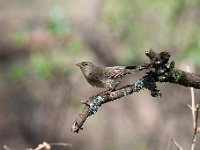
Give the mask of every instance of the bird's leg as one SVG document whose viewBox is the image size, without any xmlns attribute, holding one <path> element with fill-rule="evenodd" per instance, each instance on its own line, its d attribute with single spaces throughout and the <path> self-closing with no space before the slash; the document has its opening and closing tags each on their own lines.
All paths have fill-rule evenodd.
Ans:
<svg viewBox="0 0 200 150">
<path fill-rule="evenodd" d="M 115 91 L 117 86 L 118 86 L 120 82 L 118 82 L 118 84 L 117 82 L 113 88 L 111 85 L 110 85 L 108 90 L 106 90 L 98 94 L 99 95 L 100 95 L 107 92 L 111 93 L 111 92 Z"/>
<path fill-rule="evenodd" d="M 117 82 L 119 83 L 115 84 L 114 88 L 113 86 L 110 92 L 113 92 L 119 84 L 121 82 Z"/>
</svg>

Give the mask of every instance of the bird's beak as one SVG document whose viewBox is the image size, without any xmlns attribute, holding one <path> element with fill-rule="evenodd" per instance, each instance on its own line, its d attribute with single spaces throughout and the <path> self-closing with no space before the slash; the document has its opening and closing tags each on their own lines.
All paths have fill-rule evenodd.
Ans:
<svg viewBox="0 0 200 150">
<path fill-rule="evenodd" d="M 76 66 L 80 67 L 81 65 L 81 63 L 77 63 Z"/>
</svg>

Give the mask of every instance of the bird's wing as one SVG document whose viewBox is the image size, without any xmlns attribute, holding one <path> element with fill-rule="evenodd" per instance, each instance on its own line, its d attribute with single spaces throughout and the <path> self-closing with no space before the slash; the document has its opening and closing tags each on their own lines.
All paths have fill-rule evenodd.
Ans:
<svg viewBox="0 0 200 150">
<path fill-rule="evenodd" d="M 106 67 L 104 73 L 105 71 L 105 76 L 111 79 L 114 78 L 120 78 L 126 75 L 126 74 L 130 74 L 131 73 L 127 71 L 125 66 L 116 66 L 112 67 Z"/>
</svg>

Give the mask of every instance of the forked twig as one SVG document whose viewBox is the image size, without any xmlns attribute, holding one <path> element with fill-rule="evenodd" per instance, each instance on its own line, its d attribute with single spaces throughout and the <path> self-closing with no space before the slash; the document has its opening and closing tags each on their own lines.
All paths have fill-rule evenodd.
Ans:
<svg viewBox="0 0 200 150">
<path fill-rule="evenodd" d="M 196 142 L 197 135 L 199 127 L 198 129 L 198 120 L 199 108 L 200 104 L 198 104 L 196 105 L 194 94 L 194 88 L 191 87 L 190 89 L 191 93 L 191 105 L 189 105 L 187 106 L 191 109 L 192 113 L 193 127 L 194 131 L 192 141 L 191 150 L 194 150 Z M 189 71 L 189 67 L 187 65 L 187 71 Z"/>
<path fill-rule="evenodd" d="M 178 150 L 184 150 L 176 141 L 174 138 L 171 138 L 168 145 L 167 150 L 170 150 L 171 144 L 173 143 L 177 149 Z"/>
</svg>

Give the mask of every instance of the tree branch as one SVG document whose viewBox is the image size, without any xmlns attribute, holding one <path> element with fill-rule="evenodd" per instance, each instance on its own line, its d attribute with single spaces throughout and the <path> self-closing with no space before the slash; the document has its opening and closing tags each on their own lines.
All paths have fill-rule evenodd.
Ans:
<svg viewBox="0 0 200 150">
<path fill-rule="evenodd" d="M 150 62 L 144 64 L 149 69 L 143 77 L 132 84 L 130 85 L 125 86 L 117 90 L 110 92 L 111 91 L 106 91 L 104 92 L 91 97 L 86 101 L 84 102 L 85 106 L 82 111 L 79 115 L 75 120 L 71 127 L 72 132 L 76 132 L 78 133 L 80 129 L 84 129 L 82 127 L 87 118 L 91 115 L 95 113 L 102 104 L 116 100 L 120 98 L 131 94 L 135 92 L 139 92 L 140 90 L 147 89 L 149 90 L 152 97 L 156 97 L 158 100 L 161 96 L 161 92 L 157 88 L 156 82 L 166 82 L 173 83 L 188 87 L 200 88 L 200 76 L 193 73 L 189 73 L 175 68 L 175 61 L 169 62 L 170 55 L 169 52 L 166 52 L 156 53 L 151 49 L 147 51 L 145 51 L 146 56 L 150 59 Z"/>
</svg>

